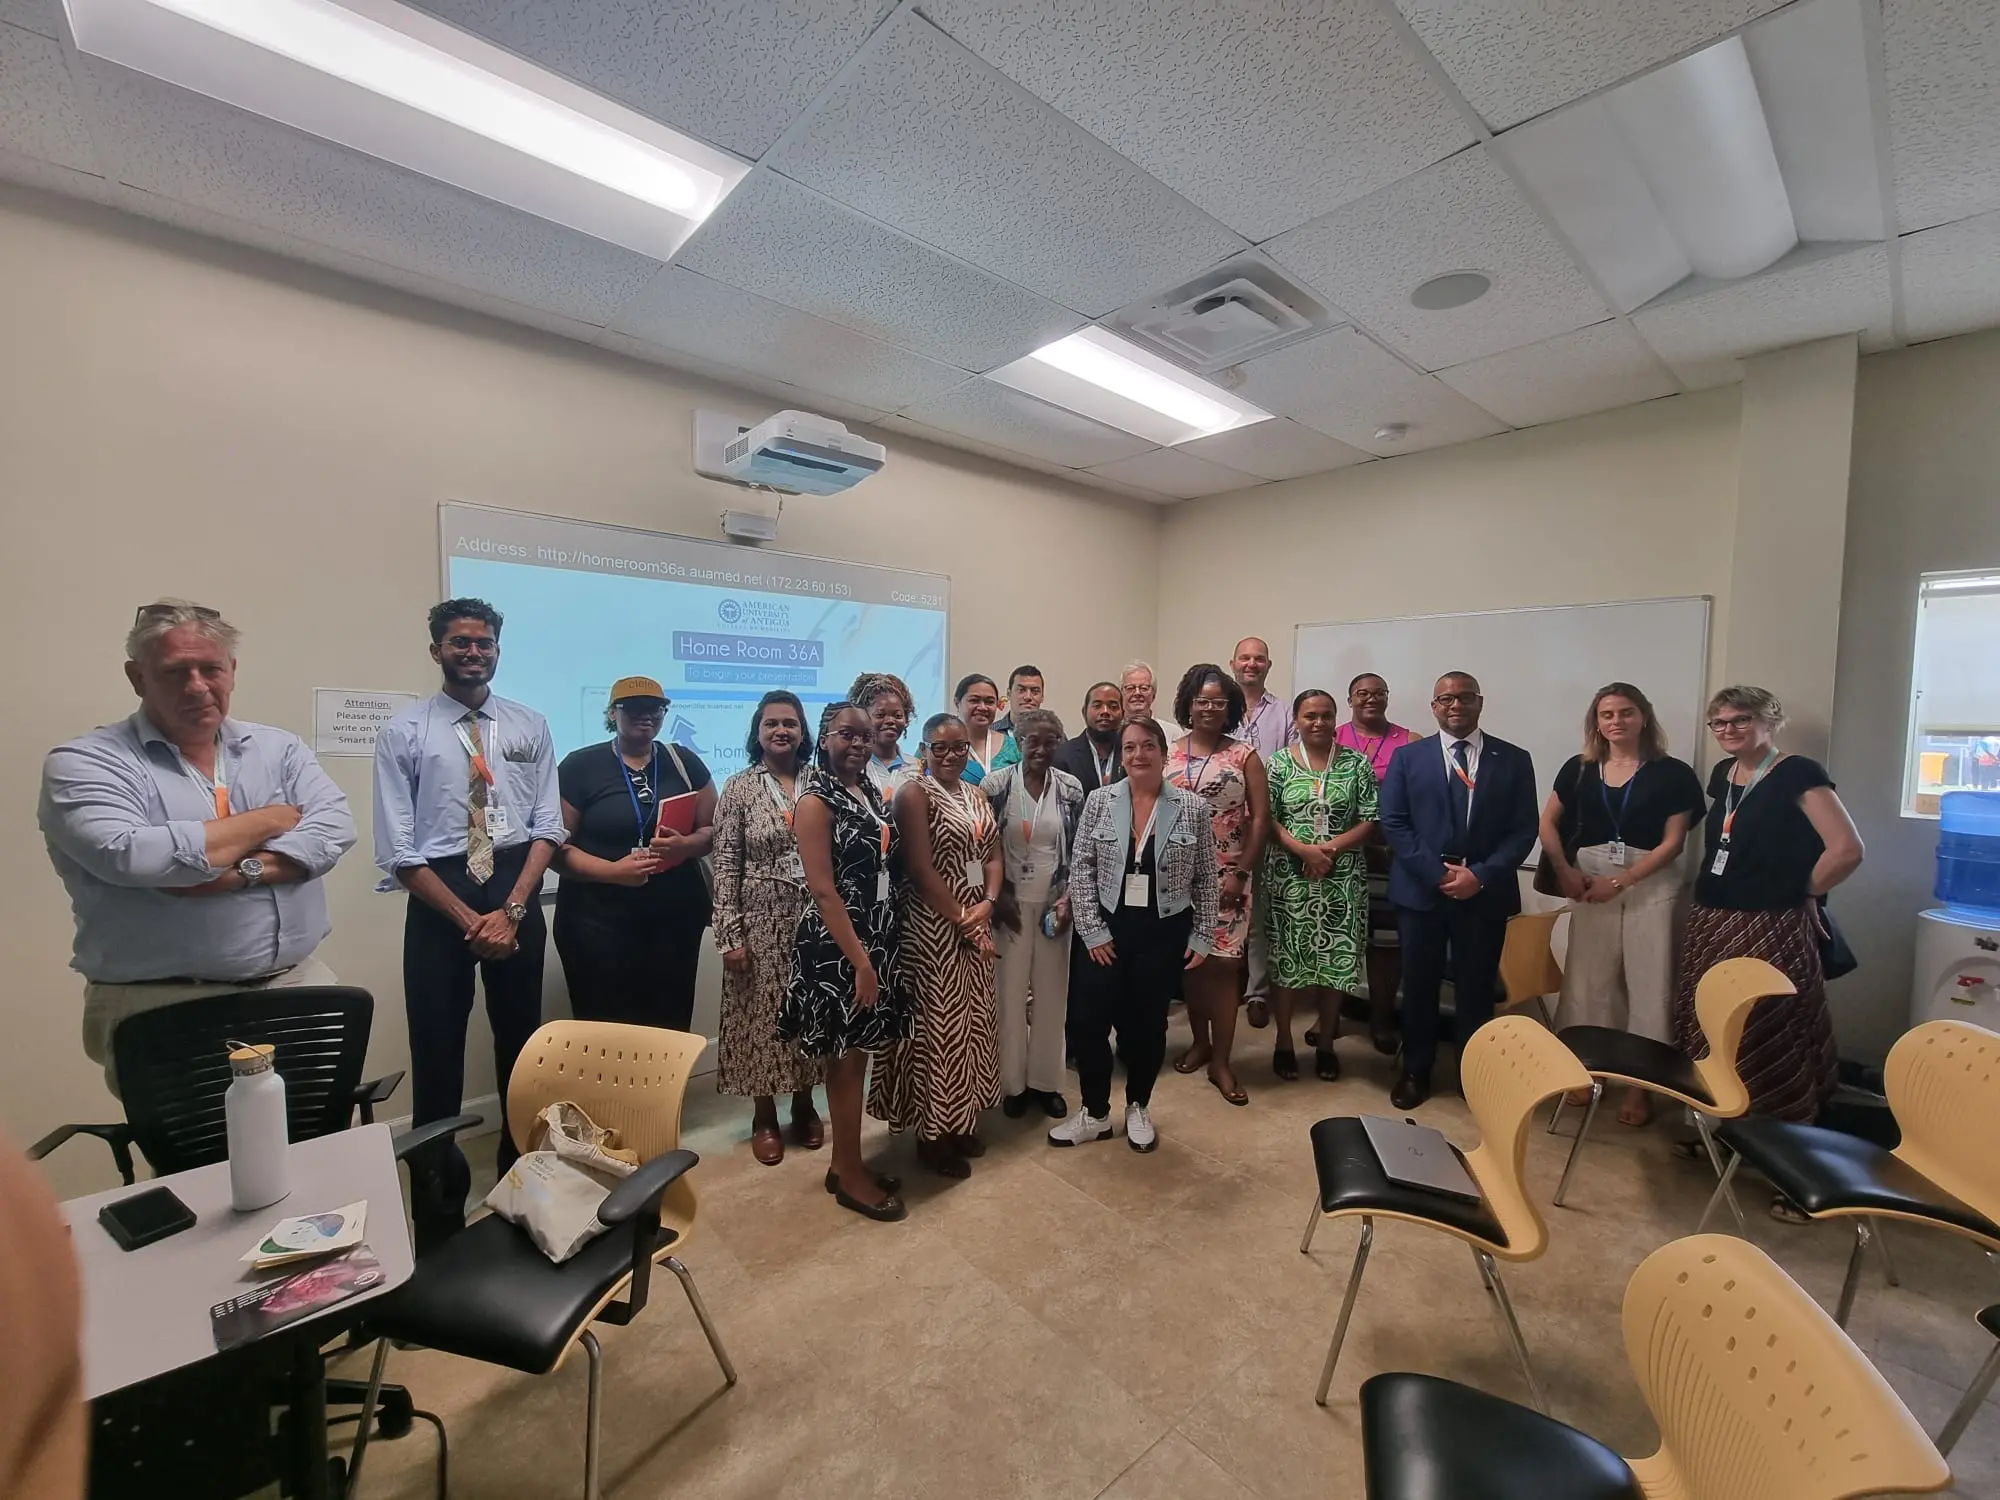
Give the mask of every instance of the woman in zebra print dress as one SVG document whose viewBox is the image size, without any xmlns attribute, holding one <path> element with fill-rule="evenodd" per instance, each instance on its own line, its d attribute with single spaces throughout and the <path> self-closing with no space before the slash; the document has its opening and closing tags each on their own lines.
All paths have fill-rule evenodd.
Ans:
<svg viewBox="0 0 2000 1500">
<path fill-rule="evenodd" d="M 915 1129 L 920 1160 L 943 1176 L 968 1177 L 967 1159 L 985 1152 L 975 1128 L 981 1111 L 999 1102 L 1001 1087 L 991 914 L 1002 883 L 1002 857 L 996 819 L 985 797 L 961 779 L 971 749 L 967 725 L 955 715 L 940 714 L 923 727 L 929 775 L 898 790 L 894 807 L 898 830 L 906 848 L 909 881 L 902 912 L 902 960 L 916 1010 L 911 1036 L 878 1066 L 870 1096 L 870 1111 L 894 1130 Z"/>
</svg>

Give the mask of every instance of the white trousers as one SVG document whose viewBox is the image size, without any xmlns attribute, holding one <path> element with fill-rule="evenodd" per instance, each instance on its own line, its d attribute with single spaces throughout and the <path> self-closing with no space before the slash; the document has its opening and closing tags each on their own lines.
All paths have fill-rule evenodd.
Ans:
<svg viewBox="0 0 2000 1500">
<path fill-rule="evenodd" d="M 111 1038 L 118 1024 L 134 1015 L 185 1001 L 257 989 L 339 985 L 339 979 L 329 967 L 311 955 L 298 965 L 262 980 L 204 983 L 101 983 L 86 981 L 82 1036 L 85 1053 L 92 1060 L 103 1065 L 106 1085 L 114 1097 L 119 1097 Z"/>
<path fill-rule="evenodd" d="M 1624 1030 L 1662 1042 L 1672 1041 L 1670 1010 L 1675 980 L 1674 925 L 1682 871 L 1677 861 L 1630 886 L 1610 902 L 1572 904 L 1563 983 L 1555 1026 L 1592 1025 Z M 1608 844 L 1580 848 L 1573 863 L 1586 875 L 1596 879 L 1618 874 L 1651 851 L 1628 848 L 1625 868 L 1612 864 Z"/>
<path fill-rule="evenodd" d="M 1063 1092 L 1065 1036 L 1071 934 L 1067 929 L 1056 939 L 1043 936 L 1039 924 L 1050 903 L 1020 902 L 1021 930 L 1018 934 L 995 928 L 1000 1068 L 1003 1093 L 1010 1096 L 1032 1089 L 1051 1093 Z M 1030 990 L 1034 1000 L 1032 1025 L 1029 1016 Z"/>
</svg>

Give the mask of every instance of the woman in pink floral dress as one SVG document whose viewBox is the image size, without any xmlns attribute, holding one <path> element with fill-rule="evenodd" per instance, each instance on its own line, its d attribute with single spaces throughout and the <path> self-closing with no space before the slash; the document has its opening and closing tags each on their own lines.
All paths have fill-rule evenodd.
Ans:
<svg viewBox="0 0 2000 1500">
<path fill-rule="evenodd" d="M 1211 809 L 1220 878 L 1218 923 L 1209 960 L 1186 976 L 1186 999 L 1193 1044 L 1174 1067 L 1186 1075 L 1206 1066 L 1210 1081 L 1231 1105 L 1249 1102 L 1234 1075 L 1231 1056 L 1237 1013 L 1243 999 L 1253 872 L 1268 834 L 1269 808 L 1265 769 L 1254 747 L 1231 738 L 1246 713 L 1243 691 L 1230 674 L 1213 663 L 1201 663 L 1185 672 L 1175 695 L 1175 716 L 1190 732 L 1172 745 L 1166 765 L 1166 781 L 1202 796 Z"/>
</svg>

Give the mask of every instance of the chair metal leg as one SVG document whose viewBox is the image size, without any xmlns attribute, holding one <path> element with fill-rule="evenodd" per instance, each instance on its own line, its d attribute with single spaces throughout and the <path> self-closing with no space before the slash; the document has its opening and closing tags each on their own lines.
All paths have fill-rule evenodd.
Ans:
<svg viewBox="0 0 2000 1500">
<path fill-rule="evenodd" d="M 1736 1210 L 1736 1217 L 1744 1238 L 1748 1239 L 1747 1228 L 1743 1224 L 1740 1208 L 1736 1203 L 1731 1187 L 1732 1180 L 1743 1162 L 1740 1153 L 1731 1157 L 1718 1182 L 1718 1186 L 1707 1205 L 1695 1231 L 1696 1234 L 1704 1233 L 1719 1204 L 1726 1199 Z"/>
<path fill-rule="evenodd" d="M 600 1343 L 587 1327 L 579 1337 L 588 1357 L 588 1381 L 585 1465 L 585 1500 L 599 1500 L 600 1404 L 602 1368 L 602 1353 Z"/>
<path fill-rule="evenodd" d="M 1468 1245 L 1479 1271 L 1484 1288 L 1489 1295 L 1495 1294 L 1496 1290 L 1493 1276 L 1489 1270 L 1487 1262 L 1477 1247 Z"/>
<path fill-rule="evenodd" d="M 1512 1345 L 1520 1364 L 1536 1410 L 1548 1416 L 1548 1408 L 1545 1396 L 1533 1370 L 1514 1308 L 1496 1263 L 1490 1254 L 1475 1247 L 1474 1254 L 1498 1301 Z"/>
<path fill-rule="evenodd" d="M 1533 1003 L 1545 1028 L 1553 1032 L 1554 1028 L 1552 1016 L 1547 1004 L 1546 997 L 1537 995 L 1533 999 Z"/>
<path fill-rule="evenodd" d="M 1881 1260 L 1886 1283 L 1892 1287 L 1900 1287 L 1900 1277 L 1888 1241 L 1885 1224 L 1879 1219 L 1871 1216 L 1870 1223 L 1876 1248 Z"/>
<path fill-rule="evenodd" d="M 1547 1129 L 1547 1133 L 1552 1135 L 1556 1134 L 1559 1120 L 1567 1103 L 1567 1097 L 1566 1092 L 1558 1092 L 1555 1097 L 1551 1114 Z"/>
<path fill-rule="evenodd" d="M 1720 1148 L 1714 1137 L 1710 1117 L 1698 1111 L 1689 1110 L 1699 1138 L 1719 1180 L 1728 1176 L 1721 1158 Z M 1736 1224 L 1739 1236 L 1746 1239 L 1750 1237 L 1744 1214 L 1732 1186 L 1724 1196 Z"/>
<path fill-rule="evenodd" d="M 734 1386 L 738 1380 L 737 1372 L 719 1336 L 689 1271 L 677 1257 L 669 1256 L 663 1262 L 678 1278 L 723 1373 L 728 1386 Z"/>
<path fill-rule="evenodd" d="M 1848 1263 L 1835 1317 L 1836 1324 L 1845 1329 L 1856 1297 L 1860 1274 L 1872 1237 L 1868 1220 L 1863 1218 L 1854 1220 L 1855 1241 Z"/>
<path fill-rule="evenodd" d="M 1315 1195 L 1300 1247 L 1300 1254 L 1309 1254 L 1318 1227 L 1324 1216 L 1319 1198 Z"/>
<path fill-rule="evenodd" d="M 1592 1078 L 1591 1095 L 1553 1200 L 1554 1205 L 1560 1207 L 1565 1205 L 1566 1193 L 1582 1149 L 1602 1100 L 1604 1092 L 1603 1080 Z"/>
<path fill-rule="evenodd" d="M 346 1500 L 354 1500 L 358 1493 L 360 1472 L 370 1438 L 390 1344 L 389 1339 L 378 1339 L 362 1408 L 355 1444 L 350 1455 L 345 1490 Z"/>
<path fill-rule="evenodd" d="M 1364 1216 L 1348 1285 L 1323 1368 L 1315 1397 L 1315 1402 L 1323 1408 L 1327 1403 L 1327 1394 L 1344 1340 L 1372 1244 L 1374 1230 L 1372 1218 Z"/>
<path fill-rule="evenodd" d="M 1941 1455 L 1948 1455 L 1982 1405 L 1996 1378 L 2000 1378 L 2000 1343 L 1996 1345 L 1981 1367 L 1937 1438 L 1936 1445 Z"/>
</svg>

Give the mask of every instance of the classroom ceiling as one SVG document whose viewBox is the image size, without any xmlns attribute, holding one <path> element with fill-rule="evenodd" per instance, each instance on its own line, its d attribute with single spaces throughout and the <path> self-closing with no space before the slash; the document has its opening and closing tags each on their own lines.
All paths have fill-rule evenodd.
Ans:
<svg viewBox="0 0 2000 1500">
<path fill-rule="evenodd" d="M 1989 0 L 1039 0 L 416 0 L 432 14 L 756 166 L 667 264 L 76 51 L 60 0 L 0 0 L 0 178 L 65 192 L 751 389 L 765 396 L 1151 501 L 1216 494 L 1741 379 L 1742 356 L 1852 331 L 1868 352 L 2000 324 L 2000 9 Z M 1760 90 L 1801 243 L 1763 270 L 1732 279 L 1692 273 L 1625 168 L 1603 157 L 1626 82 L 1739 32 Z M 1278 290 L 1313 326 L 1213 377 L 1278 418 L 1166 449 L 982 377 L 1092 321 L 1122 326 L 1225 263 Z M 1491 280 L 1486 294 L 1459 308 L 1422 310 L 1410 294 L 1430 277 L 1470 269 Z"/>
</svg>

